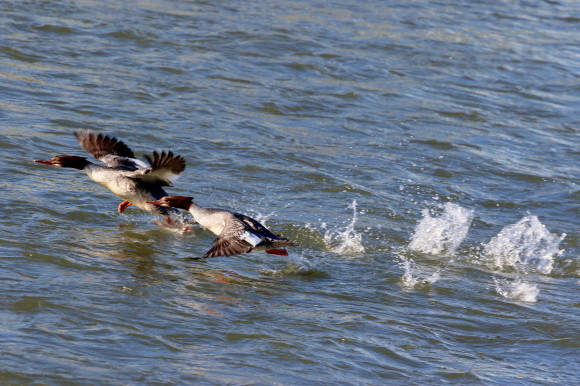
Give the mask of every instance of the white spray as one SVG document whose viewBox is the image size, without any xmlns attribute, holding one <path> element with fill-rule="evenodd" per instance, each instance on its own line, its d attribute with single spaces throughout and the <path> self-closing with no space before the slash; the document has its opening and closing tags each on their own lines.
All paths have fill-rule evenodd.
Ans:
<svg viewBox="0 0 580 386">
<path fill-rule="evenodd" d="M 358 216 L 356 199 L 347 207 L 353 211 L 353 217 L 349 224 L 343 229 L 333 230 L 335 231 L 328 230 L 325 232 L 324 237 L 325 244 L 334 252 L 339 254 L 346 255 L 361 254 L 365 252 L 364 246 L 362 244 L 362 234 L 356 231 L 355 226 Z"/>
<path fill-rule="evenodd" d="M 493 237 L 488 244 L 484 246 L 483 259 L 490 263 L 496 268 L 502 269 L 512 267 L 524 272 L 535 271 L 545 274 L 551 273 L 555 257 L 561 255 L 564 251 L 558 249 L 560 242 L 564 239 L 566 235 L 558 236 L 549 232 L 547 228 L 542 224 L 536 216 L 528 215 L 523 218 L 517 223 L 504 227 L 497 236 Z"/>
<path fill-rule="evenodd" d="M 552 271 L 555 257 L 562 255 L 563 251 L 559 249 L 559 245 L 566 235 L 559 236 L 550 232 L 539 220 L 536 216 L 528 215 L 516 223 L 505 227 L 484 246 L 483 253 L 480 258 L 483 262 L 493 266 L 495 270 L 515 269 L 517 274 L 514 280 L 500 279 L 494 277 L 496 292 L 502 296 L 511 299 L 529 302 L 535 302 L 539 293 L 537 286 L 522 280 L 521 275 L 526 276 L 534 272 L 548 274 Z"/>
<path fill-rule="evenodd" d="M 438 255 L 442 254 L 453 255 L 467 234 L 474 215 L 474 211 L 466 209 L 456 204 L 447 202 L 443 206 L 443 213 L 438 217 L 431 216 L 428 209 L 423 210 L 423 218 L 416 227 L 409 246 L 410 250 L 427 254 Z"/>
<path fill-rule="evenodd" d="M 420 274 L 418 268 L 412 259 L 399 255 L 401 266 L 404 270 L 404 274 L 401 280 L 402 284 L 408 288 L 414 288 L 421 285 L 429 285 L 435 283 L 440 279 L 442 270 L 453 261 L 456 251 L 466 236 L 474 216 L 474 211 L 462 207 L 453 203 L 446 203 L 442 206 L 443 212 L 439 217 L 432 216 L 428 209 L 423 210 L 423 218 L 416 227 L 410 243 L 408 247 L 410 251 L 423 253 L 433 255 L 442 255 L 450 257 L 444 267 L 438 269 L 434 272 Z"/>
</svg>

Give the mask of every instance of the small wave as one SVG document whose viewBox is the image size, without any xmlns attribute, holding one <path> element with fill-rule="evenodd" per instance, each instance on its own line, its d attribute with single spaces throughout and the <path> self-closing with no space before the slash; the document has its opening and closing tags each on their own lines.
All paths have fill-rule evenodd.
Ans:
<svg viewBox="0 0 580 386">
<path fill-rule="evenodd" d="M 445 254 L 453 255 L 466 236 L 474 216 L 474 211 L 462 207 L 453 203 L 447 202 L 442 207 L 443 213 L 437 217 L 432 216 L 428 209 L 423 210 L 423 218 L 416 227 L 409 246 L 410 250 L 434 255 Z"/>
<path fill-rule="evenodd" d="M 565 234 L 559 236 L 550 232 L 539 220 L 536 216 L 529 215 L 522 218 L 519 222 L 505 227 L 484 246 L 482 259 L 497 269 L 514 268 L 520 272 L 538 271 L 544 274 L 551 274 L 555 257 L 561 256 L 564 250 L 558 249 L 560 242 L 565 238 Z"/>
<path fill-rule="evenodd" d="M 275 277 L 296 276 L 319 277 L 324 277 L 328 275 L 324 272 L 317 268 L 317 263 L 301 255 L 292 257 L 287 261 L 286 261 L 284 266 L 278 269 L 263 269 L 259 271 L 266 275 Z"/>
<path fill-rule="evenodd" d="M 348 255 L 361 254 L 365 252 L 365 248 L 362 244 L 362 234 L 356 231 L 355 226 L 358 216 L 356 199 L 348 207 L 348 209 L 352 209 L 353 213 L 353 217 L 349 224 L 343 229 L 331 230 L 326 230 L 323 238 L 326 245 L 333 252 L 343 255 Z M 323 228 L 326 228 L 326 224 L 323 224 Z"/>
<path fill-rule="evenodd" d="M 536 285 L 522 281 L 519 277 L 512 281 L 511 282 L 505 279 L 499 279 L 494 276 L 495 288 L 497 293 L 504 297 L 509 299 L 527 302 L 536 302 L 539 292 L 540 292 Z"/>
</svg>

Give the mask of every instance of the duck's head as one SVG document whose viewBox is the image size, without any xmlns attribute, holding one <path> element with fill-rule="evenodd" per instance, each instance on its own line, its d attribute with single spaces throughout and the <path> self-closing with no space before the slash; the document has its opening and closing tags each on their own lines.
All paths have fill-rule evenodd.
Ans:
<svg viewBox="0 0 580 386">
<path fill-rule="evenodd" d="M 33 162 L 60 167 L 64 167 L 73 168 L 81 170 L 89 164 L 89 161 L 84 157 L 63 155 L 53 156 L 50 160 L 36 160 Z"/>
<path fill-rule="evenodd" d="M 193 197 L 177 196 L 165 196 L 159 200 L 153 201 L 146 201 L 147 203 L 155 205 L 167 206 L 180 209 L 188 210 L 192 203 Z"/>
</svg>

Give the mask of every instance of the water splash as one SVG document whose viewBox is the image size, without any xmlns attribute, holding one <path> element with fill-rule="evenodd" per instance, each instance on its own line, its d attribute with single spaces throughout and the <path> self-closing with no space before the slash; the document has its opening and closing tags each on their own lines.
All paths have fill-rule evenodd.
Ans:
<svg viewBox="0 0 580 386">
<path fill-rule="evenodd" d="M 442 207 L 444 212 L 438 217 L 432 217 L 428 209 L 423 210 L 423 218 L 416 227 L 411 241 L 408 248 L 413 251 L 437 255 L 445 253 L 446 254 L 453 255 L 461 243 L 466 237 L 474 215 L 474 211 L 462 207 L 453 203 L 447 202 Z"/>
<path fill-rule="evenodd" d="M 274 215 L 276 214 L 276 211 L 273 211 L 268 214 L 257 213 L 252 216 L 259 222 L 265 226 L 266 226 L 266 222 Z"/>
<path fill-rule="evenodd" d="M 565 238 L 566 234 L 560 236 L 550 233 L 546 227 L 542 224 L 536 216 L 528 215 L 515 224 L 509 225 L 503 228 L 498 235 L 492 238 L 488 244 L 484 246 L 483 254 L 483 258 L 497 269 L 514 268 L 521 272 L 539 271 L 540 273 L 547 274 L 551 273 L 553 266 L 555 257 L 561 256 L 564 251 L 558 248 L 561 241 Z"/>
<path fill-rule="evenodd" d="M 524 282 L 518 277 L 511 282 L 505 279 L 499 279 L 494 277 L 495 286 L 497 293 L 504 297 L 509 299 L 522 301 L 527 302 L 536 302 L 539 292 L 540 292 L 536 285 Z"/>
<path fill-rule="evenodd" d="M 434 272 L 427 274 L 420 272 L 418 268 L 413 260 L 400 255 L 398 256 L 399 264 L 404 271 L 403 277 L 402 275 L 401 280 L 401 285 L 408 289 L 419 288 L 423 288 L 428 287 L 435 283 L 440 279 L 441 275 L 441 269 L 437 270 Z"/>
<path fill-rule="evenodd" d="M 362 244 L 362 234 L 355 230 L 355 226 L 358 216 L 356 199 L 348 207 L 348 209 L 352 209 L 353 215 L 351 222 L 343 229 L 333 230 L 326 230 L 324 237 L 324 241 L 328 248 L 332 251 L 339 254 L 347 255 L 360 254 L 365 252 L 365 248 Z M 323 224 L 324 228 L 327 225 Z"/>
<path fill-rule="evenodd" d="M 404 271 L 401 281 L 402 285 L 407 288 L 416 288 L 427 287 L 437 282 L 441 277 L 441 273 L 449 264 L 453 262 L 453 257 L 457 249 L 466 236 L 474 215 L 474 211 L 466 209 L 454 203 L 447 202 L 441 206 L 443 211 L 441 215 L 437 217 L 432 216 L 429 210 L 423 210 L 423 218 L 416 227 L 411 240 L 408 246 L 408 250 L 418 252 L 435 255 L 445 254 L 451 257 L 443 267 L 440 267 L 430 272 L 421 272 L 413 260 L 405 257 L 399 253 L 399 264 Z"/>
</svg>

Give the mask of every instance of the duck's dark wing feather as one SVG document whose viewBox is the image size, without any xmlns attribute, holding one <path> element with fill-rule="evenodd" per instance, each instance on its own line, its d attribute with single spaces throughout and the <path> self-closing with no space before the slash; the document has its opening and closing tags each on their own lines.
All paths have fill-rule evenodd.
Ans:
<svg viewBox="0 0 580 386">
<path fill-rule="evenodd" d="M 279 237 L 274 234 L 264 226 L 256 220 L 248 216 L 238 213 L 234 213 L 234 216 L 241 221 L 250 229 L 261 236 L 269 238 L 277 239 Z"/>
<path fill-rule="evenodd" d="M 174 155 L 170 150 L 168 153 L 162 152 L 153 152 L 152 156 L 145 155 L 145 157 L 151 166 L 147 168 L 137 170 L 132 173 L 126 174 L 127 177 L 139 179 L 147 183 L 159 186 L 169 186 L 178 178 L 180 173 L 185 169 L 185 161 L 183 157 Z"/>
<path fill-rule="evenodd" d="M 226 218 L 226 225 L 220 234 L 216 239 L 211 249 L 206 254 L 204 257 L 227 256 L 248 252 L 254 247 L 251 243 L 242 238 L 245 233 L 248 232 L 247 225 L 236 218 L 234 213 L 232 217 Z"/>
<path fill-rule="evenodd" d="M 113 137 L 99 133 L 94 133 L 89 130 L 80 130 L 74 132 L 75 136 L 83 148 L 97 159 L 112 167 L 122 167 L 130 170 L 134 170 L 139 168 L 145 166 L 141 161 L 135 159 L 133 151 L 123 142 Z"/>
<path fill-rule="evenodd" d="M 181 172 L 185 169 L 186 165 L 185 159 L 181 156 L 175 155 L 169 150 L 166 154 L 163 150 L 161 153 L 153 152 L 152 157 L 145 155 L 145 157 L 150 164 L 152 169 L 151 174 L 157 178 L 165 181 L 170 184 L 178 178 Z"/>
<path fill-rule="evenodd" d="M 204 255 L 205 258 L 221 256 L 229 256 L 249 252 L 254 247 L 246 241 L 239 238 L 224 238 L 220 236 L 215 240 L 213 245 L 209 251 Z"/>
</svg>

